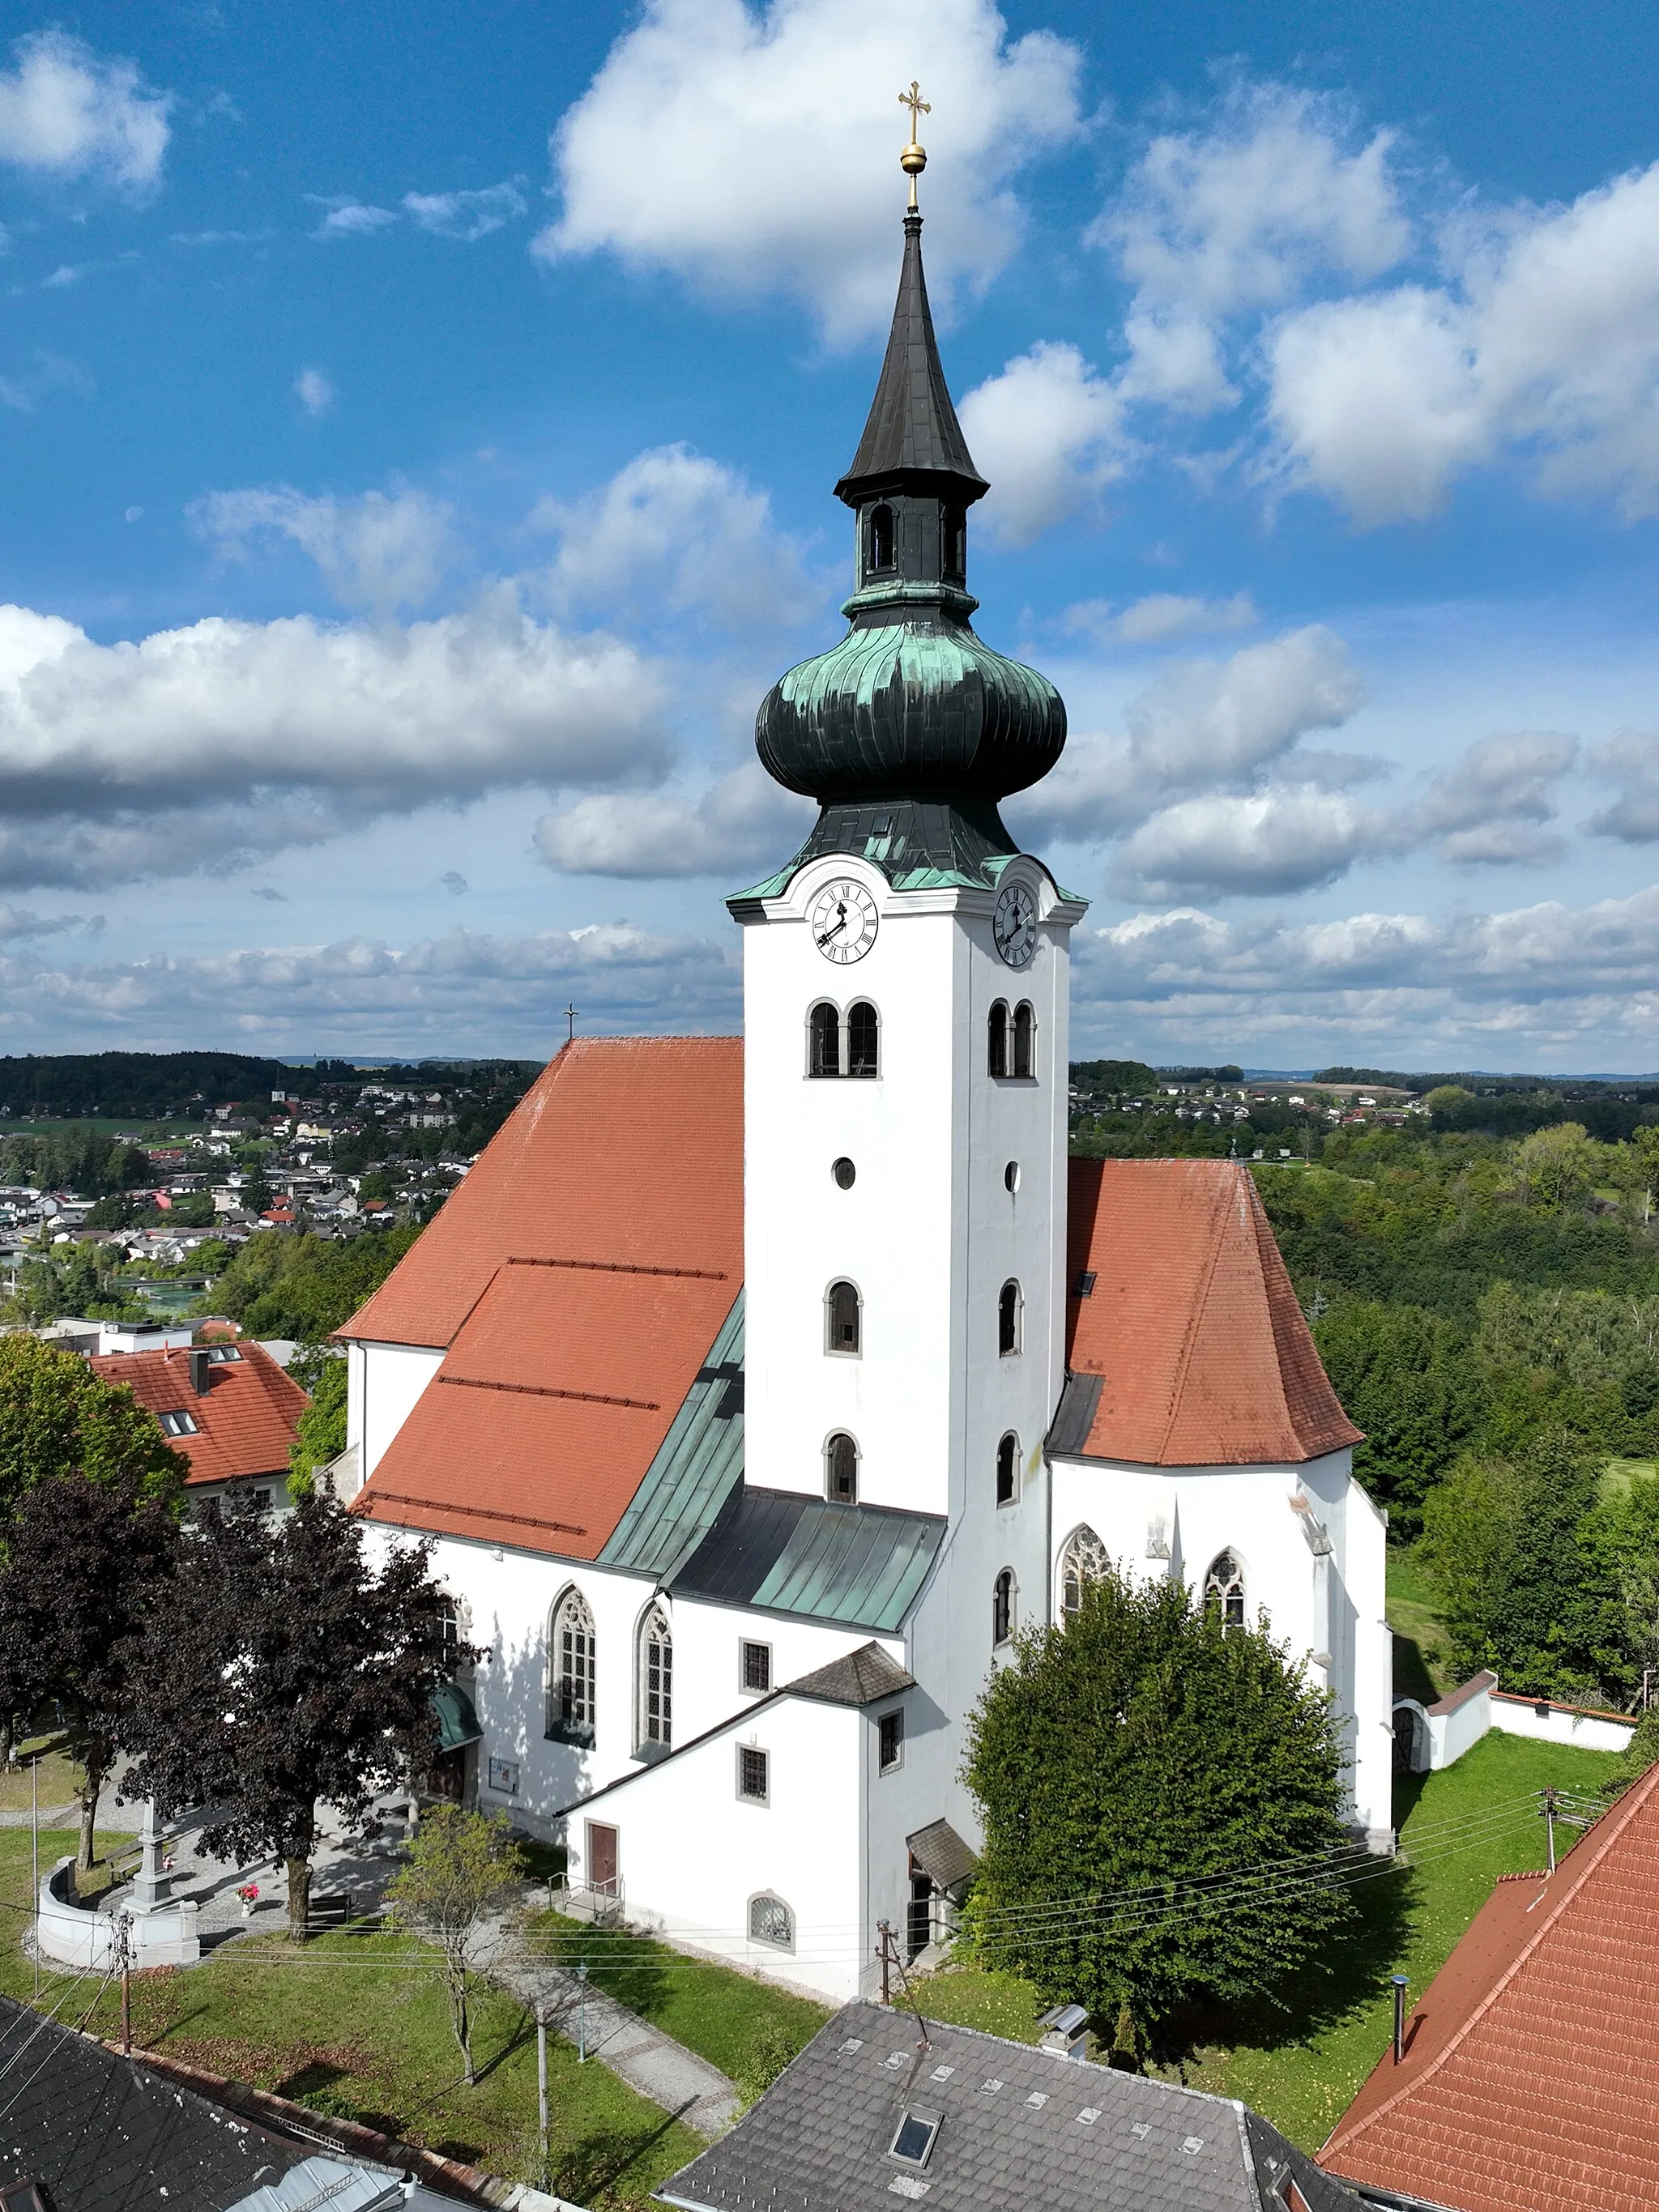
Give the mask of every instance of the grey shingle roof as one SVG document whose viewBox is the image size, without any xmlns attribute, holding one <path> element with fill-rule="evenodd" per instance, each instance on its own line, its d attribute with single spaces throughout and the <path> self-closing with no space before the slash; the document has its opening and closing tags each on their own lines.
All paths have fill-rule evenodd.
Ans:
<svg viewBox="0 0 1659 2212">
<path fill-rule="evenodd" d="M 1352 2212 L 1362 2201 L 1326 2178 L 1271 2128 L 1232 2101 L 1051 2054 L 975 2031 L 929 2022 L 924 2051 L 911 2014 L 857 2003 L 837 2014 L 730 2133 L 660 2187 L 664 2202 L 702 2212 L 894 2212 L 894 2202 L 930 2201 L 929 2212 L 1284 2212 L 1277 2188 L 1292 2172 L 1314 2212 Z M 896 2127 L 907 2111 L 939 2122 L 926 2166 L 905 2165 L 890 2154 Z"/>
<path fill-rule="evenodd" d="M 871 1642 L 782 1686 L 786 1692 L 828 1702 L 862 1706 L 893 1692 L 915 1686 L 915 1678 L 876 1643 Z"/>
<path fill-rule="evenodd" d="M 967 1880 L 978 1863 L 977 1856 L 946 1820 L 941 1818 L 906 1837 L 907 1849 L 939 1889 L 949 1891 Z"/>
</svg>

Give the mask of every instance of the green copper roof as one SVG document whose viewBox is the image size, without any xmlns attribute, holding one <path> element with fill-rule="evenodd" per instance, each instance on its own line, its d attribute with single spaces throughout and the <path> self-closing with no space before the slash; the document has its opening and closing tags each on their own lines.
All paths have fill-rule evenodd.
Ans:
<svg viewBox="0 0 1659 2212">
<path fill-rule="evenodd" d="M 650 1574 L 664 1583 L 703 1539 L 729 1494 L 742 1480 L 744 1460 L 743 1379 L 744 1302 L 741 1291 L 631 1503 L 599 1556 L 599 1562 Z"/>
<path fill-rule="evenodd" d="M 882 1632 L 896 1632 L 920 1593 L 943 1540 L 946 1524 L 941 1517 L 869 1507 L 842 1505 L 795 1493 L 744 1487 L 736 1490 L 700 1547 L 681 1566 L 669 1585 L 674 1595 L 802 1616 Z"/>
</svg>

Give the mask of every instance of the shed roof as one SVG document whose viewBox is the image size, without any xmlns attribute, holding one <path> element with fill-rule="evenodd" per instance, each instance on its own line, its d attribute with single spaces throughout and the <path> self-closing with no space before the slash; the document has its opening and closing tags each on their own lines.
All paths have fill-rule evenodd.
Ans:
<svg viewBox="0 0 1659 2212">
<path fill-rule="evenodd" d="M 1401 2064 L 1384 2056 L 1319 2154 L 1326 2168 L 1358 2184 L 1423 2198 L 1459 2212 L 1551 2212 L 1575 2202 L 1627 2212 L 1659 2204 L 1659 1984 L 1652 1967 L 1659 1946 L 1659 1765 L 1616 1803 L 1561 1862 L 1555 1875 L 1504 1877 L 1415 2009 Z"/>
<path fill-rule="evenodd" d="M 155 1413 L 187 1413 L 196 1425 L 196 1433 L 167 1437 L 170 1443 L 189 1463 L 188 1482 L 191 1485 L 259 1476 L 286 1475 L 301 1415 L 310 1402 L 306 1393 L 256 1341 L 245 1340 L 214 1347 L 222 1356 L 208 1364 L 185 1348 L 94 1356 L 88 1364 L 106 1381 L 127 1387 L 139 1403 Z M 208 1388 L 198 1395 L 191 1380 L 194 1372 L 202 1372 Z"/>
<path fill-rule="evenodd" d="M 946 1528 L 945 1518 L 866 1506 L 834 1504 L 800 1494 L 744 1486 L 735 1490 L 700 1547 L 666 1583 L 672 1594 L 830 1620 L 879 1632 L 896 1632 L 926 1579 Z"/>
<path fill-rule="evenodd" d="M 1326 1377 L 1249 1170 L 1238 1163 L 1212 1160 L 1071 1160 L 1069 1178 L 1067 1369 L 1079 1376 L 1099 1376 L 1101 1388 L 1081 1443 L 1064 1447 L 1079 1456 L 1165 1466 L 1302 1462 L 1360 1440 Z"/>
</svg>

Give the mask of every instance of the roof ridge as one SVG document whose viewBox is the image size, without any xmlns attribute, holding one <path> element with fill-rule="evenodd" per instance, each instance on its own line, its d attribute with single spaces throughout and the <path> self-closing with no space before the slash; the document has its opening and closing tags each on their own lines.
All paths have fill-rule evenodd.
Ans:
<svg viewBox="0 0 1659 2212">
<path fill-rule="evenodd" d="M 1626 1795 L 1603 1813 L 1558 1871 L 1571 1869 L 1599 1827 L 1606 1830 L 1586 1863 L 1574 1873 L 1568 1887 L 1479 2004 L 1468 2014 L 1440 2052 L 1425 2069 L 1364 2117 L 1344 2136 L 1340 2122 L 1321 2148 L 1346 2148 L 1358 2141 L 1378 2121 L 1437 2076 L 1463 2046 L 1475 2026 L 1484 2019 L 1583 1893 L 1585 1885 L 1624 1832 L 1636 1810 L 1659 1789 L 1658 1762 Z"/>
</svg>

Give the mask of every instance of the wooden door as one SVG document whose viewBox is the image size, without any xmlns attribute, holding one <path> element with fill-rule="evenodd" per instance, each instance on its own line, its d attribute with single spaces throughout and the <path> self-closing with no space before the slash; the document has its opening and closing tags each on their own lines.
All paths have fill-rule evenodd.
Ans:
<svg viewBox="0 0 1659 2212">
<path fill-rule="evenodd" d="M 618 1835 L 616 1827 L 590 1821 L 586 1824 L 588 1886 L 596 1893 L 610 1896 L 617 1895 L 618 1859 Z"/>
</svg>

